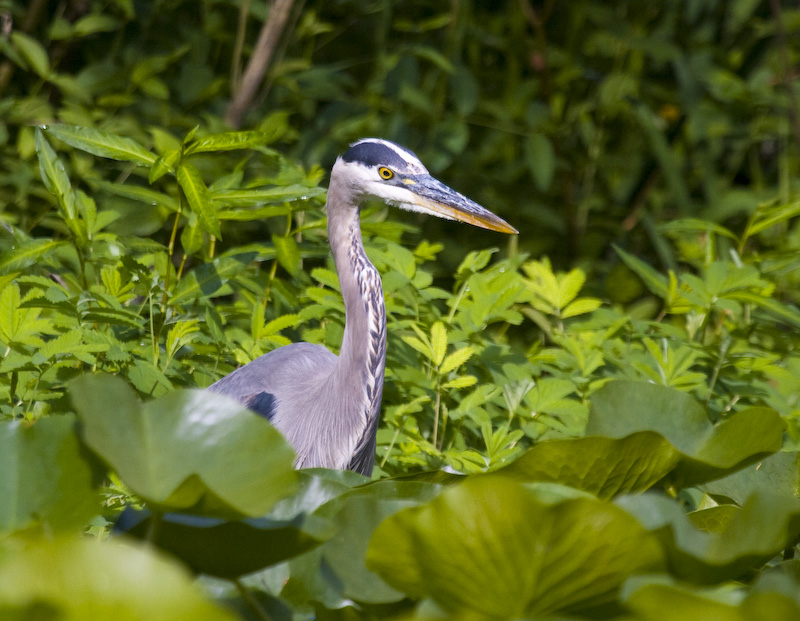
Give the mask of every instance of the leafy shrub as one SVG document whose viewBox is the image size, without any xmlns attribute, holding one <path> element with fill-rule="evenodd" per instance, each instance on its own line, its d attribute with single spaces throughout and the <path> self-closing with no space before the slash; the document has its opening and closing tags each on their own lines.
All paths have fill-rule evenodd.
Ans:
<svg viewBox="0 0 800 621">
<path fill-rule="evenodd" d="M 219 119 L 238 36 L 234 3 L 208 2 L 187 14 L 181 3 L 141 8 L 119 1 L 3 39 L 0 201 L 4 204 L 0 234 L 0 533 L 0 610 L 4 616 L 56 615 L 176 618 L 175 609 L 201 618 L 505 618 L 544 617 L 680 619 L 706 614 L 734 619 L 797 618 L 798 466 L 798 208 L 791 179 L 798 166 L 783 93 L 769 84 L 781 76 L 763 44 L 780 22 L 751 1 L 633 9 L 627 2 L 559 4 L 558 11 L 514 1 L 505 8 L 466 2 L 454 18 L 424 4 L 307 3 L 272 70 L 265 104 L 271 113 L 236 132 Z M 408 143 L 450 183 L 504 214 L 523 234 L 503 248 L 475 249 L 498 240 L 434 223 L 422 239 L 417 224 L 374 204 L 361 211 L 366 250 L 382 274 L 389 320 L 387 374 L 374 482 L 344 471 L 291 471 L 291 451 L 268 424 L 227 401 L 195 392 L 236 367 L 288 342 L 304 340 L 339 349 L 345 320 L 336 275 L 325 244 L 323 168 L 348 139 L 376 133 Z M 103 540 L 125 506 L 121 520 L 131 535 L 153 544 L 83 541 L 86 533 Z M 73 567 L 91 567 L 78 588 L 70 582 Z M 713 30 L 737 51 L 713 45 Z M 348 24 L 369 34 L 356 41 Z"/>
</svg>

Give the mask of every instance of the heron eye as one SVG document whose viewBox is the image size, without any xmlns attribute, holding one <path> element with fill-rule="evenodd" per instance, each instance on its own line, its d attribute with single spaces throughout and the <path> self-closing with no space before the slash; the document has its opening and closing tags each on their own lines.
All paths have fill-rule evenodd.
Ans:
<svg viewBox="0 0 800 621">
<path fill-rule="evenodd" d="M 379 176 L 380 175 L 384 180 L 388 180 L 390 179 L 394 176 L 394 172 L 390 169 L 386 167 L 382 167 L 378 169 Z"/>
</svg>

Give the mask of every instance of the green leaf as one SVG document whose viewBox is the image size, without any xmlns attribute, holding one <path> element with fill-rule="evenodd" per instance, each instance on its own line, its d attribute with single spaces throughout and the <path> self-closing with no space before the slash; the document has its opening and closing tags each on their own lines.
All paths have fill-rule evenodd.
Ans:
<svg viewBox="0 0 800 621">
<path fill-rule="evenodd" d="M 218 190 L 211 193 L 211 198 L 214 203 L 225 207 L 247 207 L 279 202 L 290 202 L 304 200 L 324 194 L 325 190 L 321 188 L 316 188 L 299 185 L 292 185 L 267 188 L 250 189 Z"/>
<path fill-rule="evenodd" d="M 562 310 L 561 315 L 562 318 L 567 318 L 592 312 L 601 306 L 602 302 L 601 300 L 594 298 L 588 298 L 584 297 L 575 300 L 571 302 Z"/>
<path fill-rule="evenodd" d="M 296 487 L 296 475 L 292 468 L 293 452 L 281 435 L 268 422 L 227 397 L 201 390 L 178 390 L 144 404 L 140 403 L 130 387 L 118 377 L 86 375 L 72 382 L 69 389 L 88 446 L 107 462 L 137 495 L 162 507 L 176 509 L 195 507 L 201 503 L 211 509 L 251 516 L 263 515 L 280 499 L 292 493 Z M 243 459 L 248 454 L 259 458 Z"/>
<path fill-rule="evenodd" d="M 768 207 L 760 208 L 753 214 L 753 218 L 748 223 L 745 233 L 745 238 L 748 238 L 766 229 L 779 223 L 784 222 L 800 214 L 800 202 L 792 202 L 794 203 L 783 204 L 773 207 Z"/>
<path fill-rule="evenodd" d="M 555 170 L 556 161 L 555 154 L 552 144 L 548 138 L 541 134 L 533 134 L 524 142 L 524 150 L 528 169 L 537 187 L 540 191 L 545 192 L 550 188 Z"/>
<path fill-rule="evenodd" d="M 446 328 L 442 322 L 436 322 L 431 329 L 431 349 L 433 356 L 431 360 L 437 366 L 441 365 L 444 359 L 446 353 L 448 341 Z"/>
<path fill-rule="evenodd" d="M 289 520 L 266 517 L 250 518 L 243 520 L 226 520 L 219 518 L 179 513 L 169 513 L 160 517 L 154 526 L 151 511 L 125 513 L 116 526 L 127 535 L 143 539 L 178 558 L 196 572 L 230 579 L 254 572 L 301 554 L 319 545 L 320 541 L 303 529 L 306 516 L 299 514 Z"/>
<path fill-rule="evenodd" d="M 201 297 L 209 297 L 214 295 L 232 279 L 245 270 L 256 257 L 258 253 L 253 253 L 219 257 L 210 263 L 203 264 L 188 273 L 176 286 L 170 299 L 170 304 L 186 303 Z"/>
<path fill-rule="evenodd" d="M 670 571 L 678 578 L 700 584 L 714 584 L 739 577 L 757 568 L 782 550 L 795 544 L 800 533 L 800 499 L 757 491 L 749 497 L 742 507 L 715 533 L 703 532 L 694 526 L 677 501 L 660 495 L 627 496 L 616 499 L 615 503 L 636 517 L 646 529 L 658 535 L 669 560 Z"/>
<path fill-rule="evenodd" d="M 36 238 L 25 241 L 8 251 L 0 255 L 0 273 L 8 273 L 24 269 L 38 262 L 43 261 L 52 255 L 55 251 L 69 244 L 65 241 L 59 241 L 46 238 Z"/>
<path fill-rule="evenodd" d="M 430 597 L 450 613 L 472 613 L 477 618 L 501 618 L 542 617 L 561 612 L 584 610 L 612 602 L 620 585 L 630 575 L 661 566 L 661 552 L 654 538 L 643 530 L 633 518 L 615 506 L 589 498 L 572 498 L 550 505 L 519 484 L 497 475 L 472 477 L 446 490 L 429 504 L 404 510 L 384 521 L 375 532 L 367 553 L 367 565 L 393 586 L 415 598 Z"/>
<path fill-rule="evenodd" d="M 412 347 L 417 351 L 425 356 L 430 359 L 432 358 L 432 352 L 430 346 L 422 342 L 419 338 L 411 336 L 403 336 L 402 339 L 404 342 Z"/>
<path fill-rule="evenodd" d="M 693 586 L 664 576 L 652 576 L 634 577 L 626 583 L 621 598 L 624 604 L 636 613 L 636 618 L 645 621 L 683 621 L 687 619 L 712 619 L 716 621 L 792 621 L 800 616 L 800 601 L 797 594 L 797 583 L 786 576 L 775 572 L 765 574 L 748 590 L 732 589 L 730 585 L 722 585 L 714 588 Z"/>
<path fill-rule="evenodd" d="M 441 486 L 425 482 L 412 482 L 387 480 L 368 484 L 354 489 L 338 496 L 316 510 L 313 516 L 330 522 L 329 533 L 334 536 L 312 553 L 326 570 L 335 576 L 341 596 L 365 603 L 382 603 L 399 601 L 405 596 L 365 565 L 365 558 L 373 531 L 388 517 L 403 509 L 418 505 L 429 500 L 439 493 Z"/>
<path fill-rule="evenodd" d="M 258 131 L 239 131 L 237 132 L 228 132 L 209 135 L 194 141 L 186 147 L 185 154 L 190 155 L 194 153 L 199 153 L 219 151 L 226 151 L 242 149 L 248 149 L 265 145 L 271 137 L 271 133 Z"/>
<path fill-rule="evenodd" d="M 211 202 L 209 193 L 197 168 L 188 162 L 182 161 L 177 172 L 177 178 L 192 211 L 197 215 L 199 223 L 205 231 L 219 238 L 221 236 L 220 225 L 213 206 Z"/>
<path fill-rule="evenodd" d="M 444 389 L 457 389 L 464 388 L 472 386 L 477 383 L 477 377 L 470 375 L 464 375 L 456 378 L 443 384 L 442 387 Z"/>
<path fill-rule="evenodd" d="M 154 163 L 158 157 L 140 145 L 132 139 L 94 128 L 63 124 L 42 125 L 43 130 L 69 145 L 97 156 L 116 160 L 133 162 L 140 165 L 148 166 Z"/>
<path fill-rule="evenodd" d="M 95 488 L 100 470 L 85 455 L 76 433 L 74 416 L 66 415 L 41 419 L 32 425 L 18 421 L 5 421 L 0 424 L 0 499 L 0 532 L 12 532 L 38 523 L 48 532 L 81 529 L 100 510 L 99 495 Z"/>
<path fill-rule="evenodd" d="M 793 307 L 781 303 L 774 299 L 766 297 L 750 291 L 732 291 L 725 294 L 725 298 L 753 304 L 763 309 L 796 327 L 800 327 L 800 311 Z"/>
<path fill-rule="evenodd" d="M 180 159 L 182 153 L 180 149 L 176 149 L 163 154 L 158 157 L 152 165 L 148 174 L 148 181 L 151 185 L 154 183 L 168 172 L 174 171 L 174 166 Z"/>
<path fill-rule="evenodd" d="M 58 198 L 69 220 L 75 220 L 75 211 L 74 198 L 70 181 L 64 166 L 45 137 L 40 128 L 36 128 L 35 135 L 35 142 L 41 176 L 44 183 L 49 192 Z"/>
<path fill-rule="evenodd" d="M 161 205 L 174 212 L 178 211 L 179 207 L 178 201 L 173 197 L 144 187 L 128 184 L 107 182 L 101 180 L 98 184 L 102 189 L 113 194 L 151 205 Z"/>
<path fill-rule="evenodd" d="M 472 357 L 475 352 L 475 348 L 468 346 L 457 350 L 446 356 L 440 366 L 439 371 L 442 375 L 446 374 L 460 367 L 468 361 Z"/>
<path fill-rule="evenodd" d="M 194 336 L 199 330 L 197 319 L 179 321 L 170 327 L 166 340 L 166 348 L 168 360 L 172 358 L 182 347 L 192 342 Z"/>
<path fill-rule="evenodd" d="M 84 537 L 34 540 L 33 545 L 10 547 L 0 558 L 0 617 L 14 619 L 56 618 L 63 619 L 114 619 L 118 621 L 196 619 L 207 621 L 233 621 L 236 617 L 230 612 L 206 600 L 187 572 L 175 562 L 155 553 L 151 547 L 140 547 L 118 540 L 103 543 Z"/>
<path fill-rule="evenodd" d="M 619 439 L 600 437 L 590 437 L 543 442 L 530 449 L 514 462 L 496 472 L 522 481 L 551 482 L 567 485 L 593 494 L 604 500 L 620 494 L 644 491 L 667 475 L 679 463 L 680 455 L 660 434 L 644 431 Z"/>
<path fill-rule="evenodd" d="M 800 453 L 794 452 L 779 452 L 723 478 L 702 485 L 702 491 L 715 496 L 723 496 L 730 499 L 739 505 L 743 504 L 750 495 L 759 490 L 786 497 L 800 496 Z"/>
<path fill-rule="evenodd" d="M 266 336 L 275 334 L 286 328 L 291 327 L 293 328 L 300 324 L 302 320 L 300 316 L 296 314 L 287 314 L 270 321 L 262 328 L 262 336 Z"/>
<path fill-rule="evenodd" d="M 689 395 L 674 389 L 649 383 L 622 381 L 614 381 L 607 384 L 593 395 L 586 433 L 590 435 L 602 435 L 614 438 L 622 438 L 638 431 L 654 431 L 662 436 L 684 455 L 671 476 L 675 484 L 683 487 L 721 477 L 781 449 L 785 425 L 777 412 L 768 408 L 751 408 L 735 413 L 717 425 L 710 424 L 702 406 Z"/>
<path fill-rule="evenodd" d="M 613 245 L 614 249 L 628 268 L 639 276 L 645 285 L 652 293 L 665 300 L 669 300 L 670 294 L 667 278 L 662 275 L 650 266 L 636 257 L 623 250 L 617 245 Z"/>
<path fill-rule="evenodd" d="M 659 230 L 663 232 L 712 232 L 721 235 L 730 239 L 736 240 L 737 236 L 730 230 L 716 223 L 708 221 L 691 218 L 681 218 L 676 220 L 670 221 L 659 225 Z"/>
<path fill-rule="evenodd" d="M 21 306 L 21 294 L 18 286 L 14 283 L 6 286 L 0 294 L 0 340 L 7 345 L 16 344 L 31 345 L 39 347 L 43 345 L 42 335 L 55 333 L 52 321 L 45 319 L 40 319 L 40 310 L 35 308 L 26 308 Z"/>
<path fill-rule="evenodd" d="M 93 13 L 80 18 L 75 22 L 73 30 L 75 36 L 85 36 L 99 32 L 113 32 L 119 29 L 121 25 L 119 21 L 109 15 L 99 14 Z"/>
<path fill-rule="evenodd" d="M 34 72 L 42 78 L 48 78 L 50 71 L 49 61 L 47 52 L 40 42 L 16 28 L 11 34 L 11 40 L 15 48 Z"/>
<path fill-rule="evenodd" d="M 272 240 L 276 253 L 277 258 L 282 267 L 293 276 L 297 275 L 301 268 L 301 259 L 299 250 L 295 238 L 290 235 L 283 236 L 277 235 L 273 235 Z"/>
</svg>

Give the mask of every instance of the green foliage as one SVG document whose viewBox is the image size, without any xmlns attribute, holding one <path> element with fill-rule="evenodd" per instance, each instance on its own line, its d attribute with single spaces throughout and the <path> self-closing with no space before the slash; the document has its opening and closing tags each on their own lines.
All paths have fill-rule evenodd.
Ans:
<svg viewBox="0 0 800 621">
<path fill-rule="evenodd" d="M 88 618 L 522 618 L 526 617 L 796 619 L 798 611 L 800 392 L 798 146 L 786 81 L 796 60 L 796 10 L 749 1 L 680 3 L 585 2 L 495 3 L 308 2 L 298 6 L 275 54 L 260 101 L 237 132 L 220 120 L 265 12 L 263 3 L 92 3 L 26 20 L 27 4 L 11 0 L 0 7 L 14 18 L 11 35 L 0 40 L 0 499 L 0 616 Z M 435 175 L 499 213 L 522 232 L 512 240 L 445 223 L 424 221 L 367 204 L 361 214 L 367 252 L 382 274 L 389 322 L 387 372 L 374 482 L 349 472 L 291 471 L 291 451 L 268 423 L 199 388 L 276 347 L 304 339 L 338 351 L 345 321 L 338 282 L 326 245 L 323 176 L 348 140 L 375 134 L 412 146 Z M 125 543 L 105 540 L 122 507 L 148 510 L 122 514 L 131 534 Z M 193 585 L 180 564 L 201 575 Z"/>
</svg>

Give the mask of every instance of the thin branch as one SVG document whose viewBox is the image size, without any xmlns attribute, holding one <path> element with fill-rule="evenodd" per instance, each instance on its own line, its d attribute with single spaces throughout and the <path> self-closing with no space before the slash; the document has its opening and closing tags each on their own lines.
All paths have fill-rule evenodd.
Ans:
<svg viewBox="0 0 800 621">
<path fill-rule="evenodd" d="M 231 92 L 237 92 L 241 82 L 242 56 L 246 31 L 247 20 L 250 10 L 251 0 L 243 0 L 240 10 L 237 28 L 234 53 L 232 59 L 230 87 Z"/>
<path fill-rule="evenodd" d="M 257 43 L 238 88 L 225 114 L 225 120 L 231 127 L 239 127 L 243 117 L 250 106 L 263 79 L 275 49 L 290 16 L 294 0 L 274 0 L 267 20 L 262 27 Z"/>
</svg>

